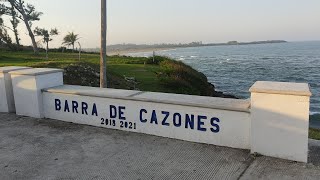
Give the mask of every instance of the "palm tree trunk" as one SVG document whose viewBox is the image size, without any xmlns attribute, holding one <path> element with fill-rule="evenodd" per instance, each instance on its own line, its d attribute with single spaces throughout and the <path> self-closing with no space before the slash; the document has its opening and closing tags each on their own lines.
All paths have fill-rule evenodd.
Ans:
<svg viewBox="0 0 320 180">
<path fill-rule="evenodd" d="M 9 1 L 12 6 L 16 8 L 16 10 L 20 12 L 22 16 L 22 18 L 25 24 L 27 29 L 32 42 L 33 50 L 35 54 L 38 54 L 39 53 L 36 41 L 35 42 L 35 37 L 31 29 L 31 27 L 29 23 L 29 20 L 23 7 L 23 1 L 19 0 L 21 1 L 17 2 L 19 4 L 15 4 L 15 2 L 11 0 L 12 1 Z"/>
<path fill-rule="evenodd" d="M 16 41 L 17 46 L 20 48 L 20 43 L 18 35 L 18 32 L 16 28 L 14 26 L 14 33 Z"/>
<path fill-rule="evenodd" d="M 39 53 L 37 45 L 35 38 L 35 37 L 28 22 L 29 21 L 24 20 L 25 23 L 28 31 L 29 33 L 29 35 L 31 39 L 34 53 L 36 54 L 40 54 Z"/>
<path fill-rule="evenodd" d="M 20 41 L 18 32 L 17 28 L 18 22 L 17 24 L 18 20 L 17 22 L 17 15 L 16 17 L 14 6 L 11 6 L 11 11 L 12 19 L 11 23 L 12 21 L 13 30 L 15 37 L 17 46 L 20 48 Z"/>
<path fill-rule="evenodd" d="M 49 42 L 46 42 L 46 59 L 48 59 L 48 55 L 49 45 L 48 46 Z"/>
<path fill-rule="evenodd" d="M 30 26 L 27 16 L 25 12 L 21 6 L 21 11 L 20 11 L 23 17 L 23 20 L 25 24 L 27 29 L 32 42 L 33 48 L 34 53 L 37 54 L 39 53 L 37 45 L 34 34 L 33 33 Z"/>
</svg>

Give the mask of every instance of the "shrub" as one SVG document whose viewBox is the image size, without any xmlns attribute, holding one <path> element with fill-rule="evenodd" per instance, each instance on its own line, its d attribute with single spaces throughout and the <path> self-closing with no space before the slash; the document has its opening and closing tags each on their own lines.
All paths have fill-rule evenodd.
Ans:
<svg viewBox="0 0 320 180">
<path fill-rule="evenodd" d="M 179 93 L 197 95 L 207 96 L 211 96 L 213 94 L 214 90 L 213 86 L 207 82 L 207 79 L 205 75 L 199 72 L 198 72 L 189 66 L 181 62 L 172 60 L 167 58 L 165 58 L 160 60 L 160 72 L 158 72 L 158 76 L 162 85 Z"/>
</svg>

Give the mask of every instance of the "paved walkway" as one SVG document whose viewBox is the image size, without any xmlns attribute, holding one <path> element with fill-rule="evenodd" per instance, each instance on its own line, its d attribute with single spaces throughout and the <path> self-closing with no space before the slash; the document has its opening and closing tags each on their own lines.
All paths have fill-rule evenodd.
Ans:
<svg viewBox="0 0 320 180">
<path fill-rule="evenodd" d="M 241 150 L 187 142 L 147 135 L 73 124 L 52 120 L 42 120 L 0 113 L 0 179 L 28 179 L 32 180 L 57 179 L 170 179 L 264 179 L 320 179 L 320 142 L 310 140 L 310 164 L 292 162 L 268 157 L 252 157 L 247 150 Z"/>
</svg>

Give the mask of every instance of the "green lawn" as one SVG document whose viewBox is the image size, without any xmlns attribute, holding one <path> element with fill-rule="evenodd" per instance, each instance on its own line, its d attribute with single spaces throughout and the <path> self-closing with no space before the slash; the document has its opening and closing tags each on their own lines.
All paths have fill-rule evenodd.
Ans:
<svg viewBox="0 0 320 180">
<path fill-rule="evenodd" d="M 49 59 L 47 60 L 44 53 L 40 53 L 39 55 L 35 55 L 31 52 L 20 52 L 0 51 L 0 66 L 23 66 L 40 67 L 63 68 L 73 64 L 77 64 L 81 63 L 91 67 L 98 71 L 99 69 L 100 58 L 99 54 L 91 54 L 83 53 L 81 57 L 81 61 L 78 60 L 78 53 L 59 53 L 53 52 L 49 54 Z M 111 56 L 113 57 L 108 57 L 107 64 L 107 69 L 108 73 L 121 79 L 125 76 L 131 77 L 135 77 L 139 83 L 137 85 L 139 89 L 149 91 L 155 91 L 162 88 L 159 82 L 155 72 L 159 70 L 159 65 L 144 65 L 144 62 L 147 61 L 147 58 L 142 58 Z"/>
<path fill-rule="evenodd" d="M 153 65 L 133 64 L 108 64 L 107 67 L 111 74 L 114 74 L 119 76 L 134 77 L 135 77 L 138 82 L 137 86 L 138 85 L 139 89 L 142 89 L 146 91 L 158 91 L 162 92 L 165 90 L 163 86 L 161 86 L 159 79 L 156 75 L 156 72 L 159 71 L 159 66 Z"/>
</svg>

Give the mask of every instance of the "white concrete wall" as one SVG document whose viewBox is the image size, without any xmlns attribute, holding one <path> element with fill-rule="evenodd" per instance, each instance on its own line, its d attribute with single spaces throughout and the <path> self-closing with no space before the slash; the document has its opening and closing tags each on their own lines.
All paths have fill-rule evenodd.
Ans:
<svg viewBox="0 0 320 180">
<path fill-rule="evenodd" d="M 244 149 L 250 149 L 250 114 L 247 112 L 242 112 L 204 108 L 186 106 L 151 102 L 120 99 L 93 97 L 67 94 L 44 92 L 43 103 L 45 118 L 57 119 L 69 122 L 84 124 L 101 127 L 136 132 L 172 138 L 184 140 L 193 142 L 197 142 Z M 72 101 L 76 102 L 80 107 L 84 101 L 90 107 L 88 111 L 92 111 L 93 104 L 96 104 L 98 115 L 86 114 L 82 114 L 81 108 L 78 108 L 78 112 L 72 111 Z M 110 105 L 117 107 L 123 107 L 123 116 L 127 119 L 122 121 L 119 115 L 115 118 L 111 118 L 109 110 Z M 186 114 L 190 115 L 194 115 L 194 129 L 185 126 Z M 102 123 L 102 119 L 114 120 L 115 125 L 106 125 Z M 55 103 L 57 99 L 61 102 L 61 110 L 56 110 Z M 71 112 L 64 112 L 65 101 L 67 101 Z M 133 125 L 132 128 L 121 127 L 122 123 L 128 123 Z M 152 121 L 153 109 L 157 115 L 157 121 Z M 162 111 L 170 113 L 164 125 L 162 124 L 166 115 Z M 173 124 L 173 118 L 174 114 L 176 118 L 176 125 Z M 198 118 L 201 117 L 200 121 L 203 125 L 198 126 Z M 212 120 L 214 125 L 212 126 L 211 121 L 212 117 L 220 120 Z M 179 121 L 181 115 L 181 126 Z M 140 121 L 145 119 L 147 122 Z M 139 116 L 142 111 L 142 117 Z"/>
</svg>

